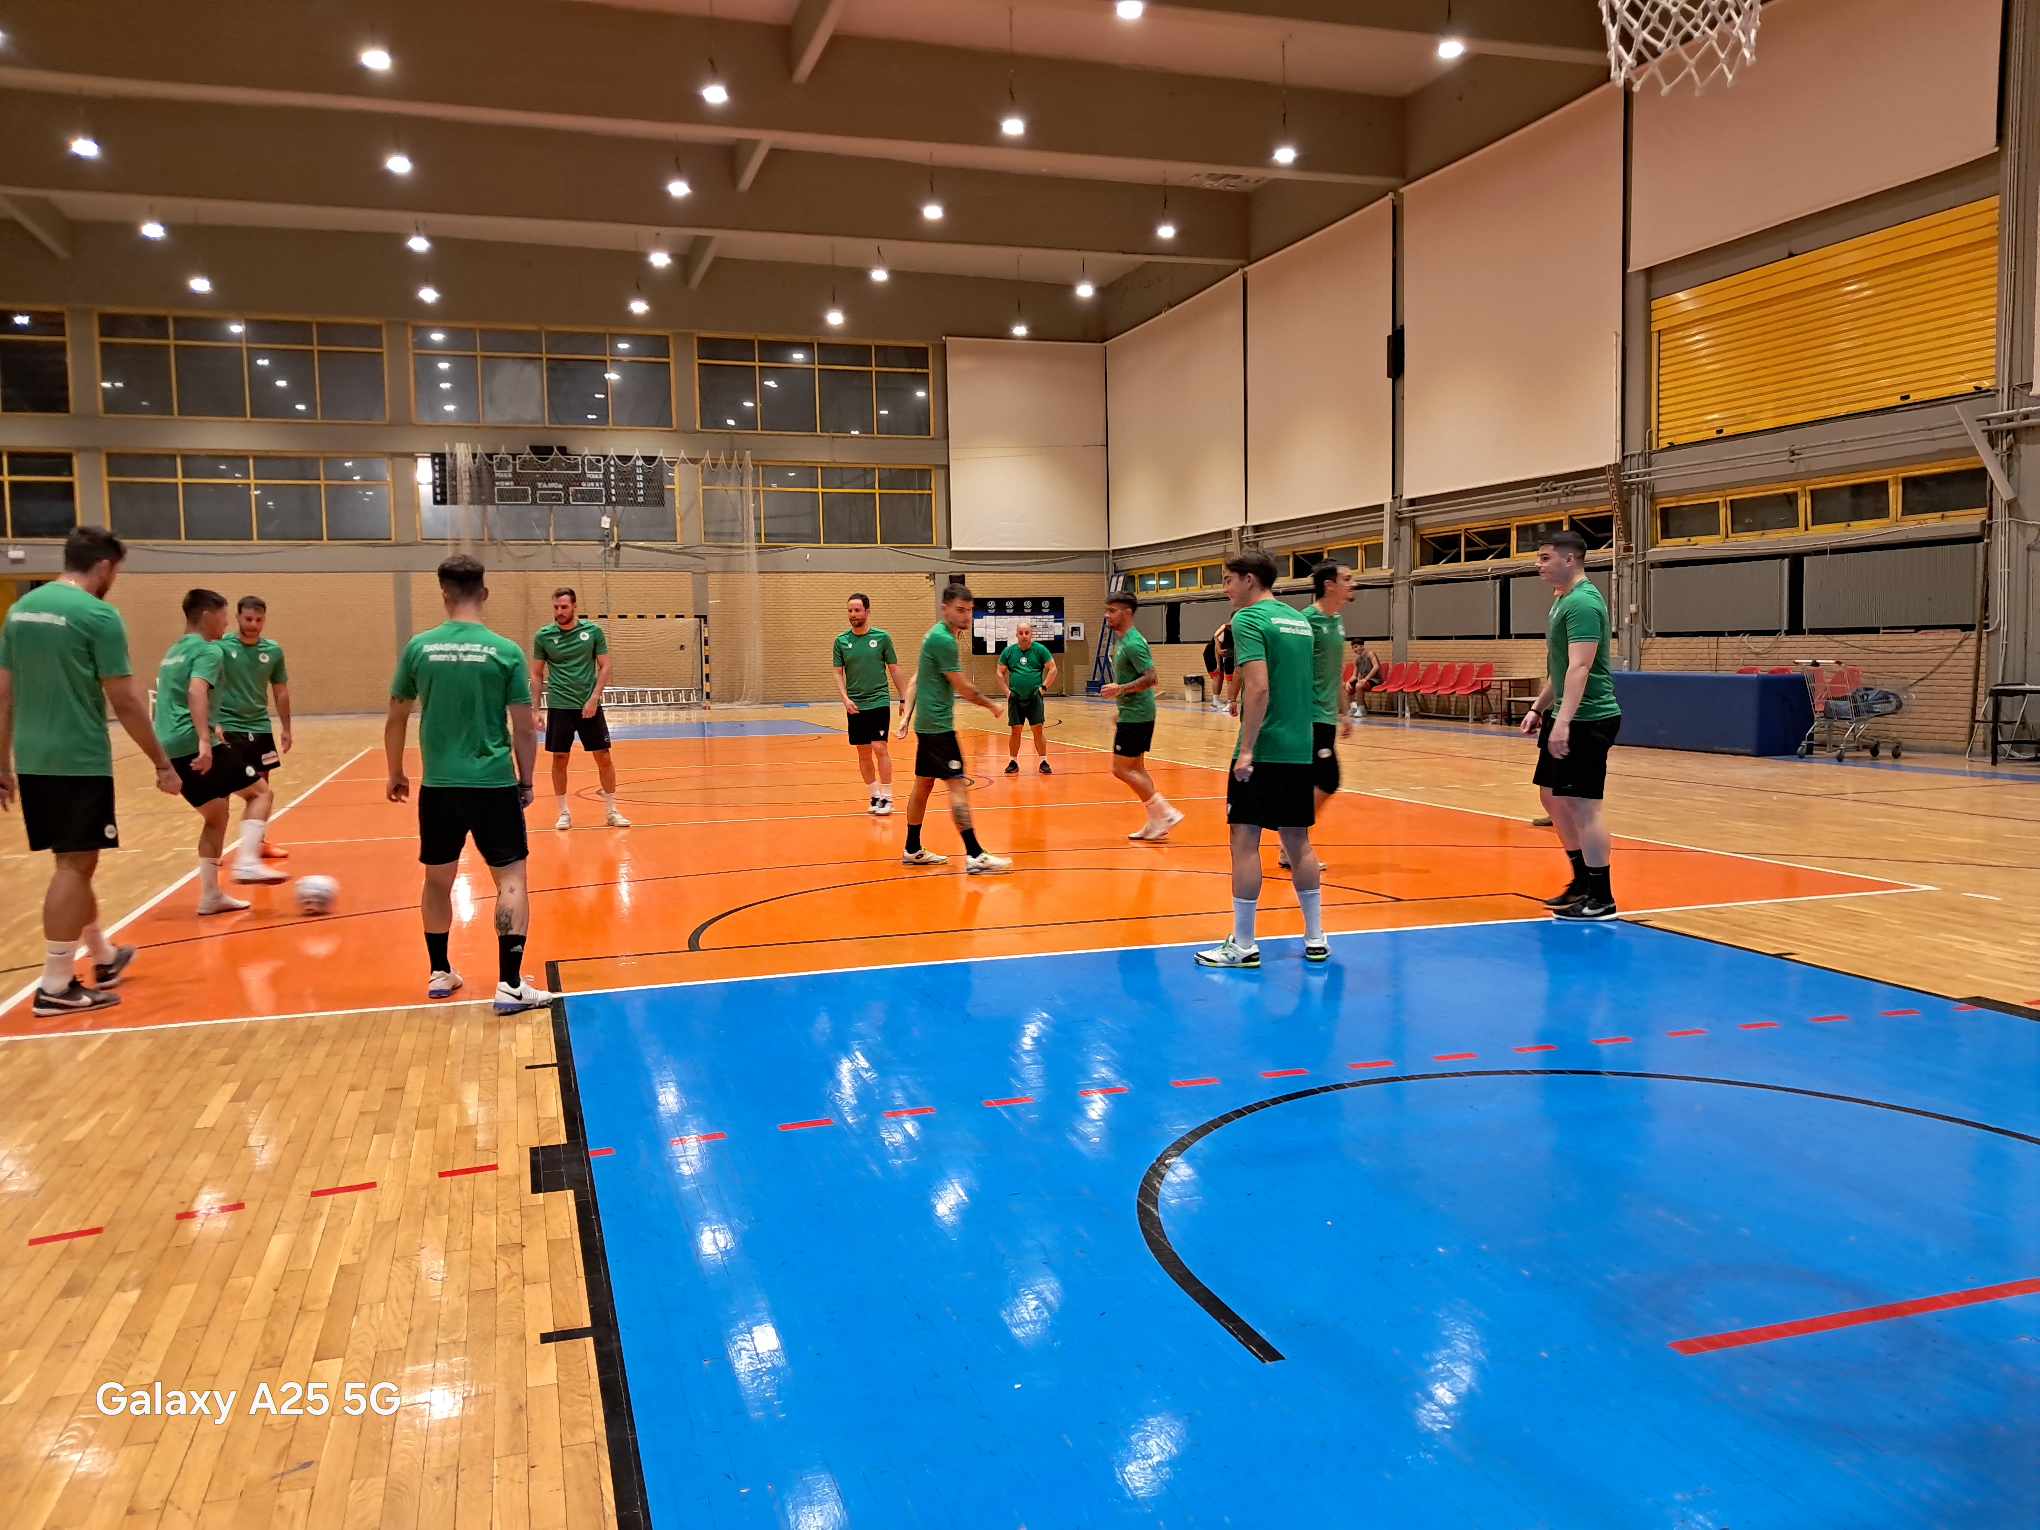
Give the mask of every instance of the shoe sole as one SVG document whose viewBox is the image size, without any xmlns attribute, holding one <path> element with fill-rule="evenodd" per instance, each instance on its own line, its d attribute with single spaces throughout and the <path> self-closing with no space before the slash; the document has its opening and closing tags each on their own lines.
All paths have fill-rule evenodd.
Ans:
<svg viewBox="0 0 2040 1530">
<path fill-rule="evenodd" d="M 967 873 L 971 875 L 987 875 L 1006 874 L 1011 872 L 1012 866 L 981 867 L 966 865 Z"/>
<path fill-rule="evenodd" d="M 507 1002 L 500 1000 L 493 1001 L 494 1012 L 499 1015 L 505 1015 L 541 1009 L 549 1006 L 554 996 L 550 995 L 543 999 L 529 1001 Z"/>
<path fill-rule="evenodd" d="M 1306 946 L 1303 953 L 1303 957 L 1307 962 L 1316 963 L 1323 963 L 1328 961 L 1330 953 L 1328 947 L 1322 948 L 1314 948 Z"/>
<path fill-rule="evenodd" d="M 249 911 L 252 906 L 244 902 L 237 902 L 236 904 L 207 908 L 201 905 L 196 912 L 201 917 L 210 917 L 222 914 Z"/>
<path fill-rule="evenodd" d="M 921 867 L 928 867 L 946 864 L 948 858 L 944 857 L 933 860 L 923 861 L 903 859 L 901 864 L 908 866 Z"/>
<path fill-rule="evenodd" d="M 1553 918 L 1567 922 L 1583 923 L 1590 922 L 1612 922 L 1618 920 L 1620 916 L 1619 909 L 1610 907 L 1606 912 L 1581 913 L 1569 909 L 1553 911 Z"/>
<path fill-rule="evenodd" d="M 110 995 L 106 998 L 83 1004 L 46 1007 L 40 1004 L 32 1004 L 32 1014 L 37 1017 L 52 1018 L 116 1007 L 121 1001 L 117 995 Z"/>
<path fill-rule="evenodd" d="M 1198 965 L 1215 970 L 1258 970 L 1262 964 L 1257 956 L 1250 960 L 1235 962 L 1210 961 L 1199 955 L 1193 958 Z"/>
</svg>

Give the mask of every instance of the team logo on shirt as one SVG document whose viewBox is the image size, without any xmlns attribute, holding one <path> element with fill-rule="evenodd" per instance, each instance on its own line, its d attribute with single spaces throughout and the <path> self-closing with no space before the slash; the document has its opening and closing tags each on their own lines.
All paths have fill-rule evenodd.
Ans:
<svg viewBox="0 0 2040 1530">
<path fill-rule="evenodd" d="M 258 662 L 264 665 L 271 663 L 270 655 L 266 653 L 262 653 L 258 655 Z"/>
<path fill-rule="evenodd" d="M 868 640 L 868 647 L 875 649 L 878 645 L 878 641 L 875 637 Z"/>
<path fill-rule="evenodd" d="M 584 642 L 590 642 L 592 635 L 591 631 L 583 630 L 579 636 L 579 641 Z"/>
</svg>

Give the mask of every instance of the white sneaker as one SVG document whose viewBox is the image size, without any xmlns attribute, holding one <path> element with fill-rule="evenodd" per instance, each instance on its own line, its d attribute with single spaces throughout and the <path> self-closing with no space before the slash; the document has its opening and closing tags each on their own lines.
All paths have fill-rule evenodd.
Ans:
<svg viewBox="0 0 2040 1530">
<path fill-rule="evenodd" d="M 879 810 L 880 800 L 877 796 L 873 796 L 868 799 L 867 812 L 875 816 Z"/>
<path fill-rule="evenodd" d="M 1145 841 L 1153 838 L 1156 825 L 1153 820 L 1149 820 L 1142 828 L 1128 833 L 1126 837 L 1131 841 Z"/>
<path fill-rule="evenodd" d="M 607 827 L 614 828 L 630 828 L 630 821 L 616 809 L 612 808 L 607 811 L 605 822 Z"/>
<path fill-rule="evenodd" d="M 1194 956 L 1196 963 L 1202 966 L 1231 969 L 1257 968 L 1261 965 L 1258 945 L 1241 947 L 1229 936 L 1218 946 L 1197 951 Z"/>
<path fill-rule="evenodd" d="M 571 816 L 568 810 L 562 809 L 555 821 L 554 828 L 563 831 L 571 828 Z"/>
<path fill-rule="evenodd" d="M 901 863 L 912 866 L 928 866 L 946 864 L 947 857 L 923 848 L 903 853 Z"/>
<path fill-rule="evenodd" d="M 260 862 L 237 862 L 232 867 L 232 879 L 237 883 L 277 884 L 289 880 L 288 874 Z"/>
<path fill-rule="evenodd" d="M 536 986 L 527 979 L 522 979 L 515 986 L 499 982 L 494 998 L 494 1009 L 497 1014 L 504 1015 L 544 1007 L 558 996 Z"/>
<path fill-rule="evenodd" d="M 246 910 L 251 907 L 250 903 L 222 892 L 212 896 L 202 896 L 196 912 L 202 916 Z"/>
<path fill-rule="evenodd" d="M 449 997 L 464 986 L 464 981 L 458 973 L 449 969 L 434 972 L 429 976 L 427 993 L 429 999 L 443 999 Z"/>
<path fill-rule="evenodd" d="M 1166 837 L 1170 830 L 1184 821 L 1185 813 L 1171 806 L 1161 818 L 1151 823 L 1144 837 L 1153 840 L 1158 840 Z"/>
<path fill-rule="evenodd" d="M 1328 961 L 1330 952 L 1328 939 L 1322 935 L 1314 939 L 1307 938 L 1303 948 L 1304 961 L 1315 963 L 1322 963 Z"/>
<path fill-rule="evenodd" d="M 987 852 L 966 858 L 966 874 L 996 874 L 1010 871 L 1013 863 L 1010 858 L 1000 856 Z"/>
<path fill-rule="evenodd" d="M 879 817 L 890 816 L 894 811 L 894 803 L 891 797 L 884 797 L 876 799 L 871 809 L 872 814 Z"/>
</svg>

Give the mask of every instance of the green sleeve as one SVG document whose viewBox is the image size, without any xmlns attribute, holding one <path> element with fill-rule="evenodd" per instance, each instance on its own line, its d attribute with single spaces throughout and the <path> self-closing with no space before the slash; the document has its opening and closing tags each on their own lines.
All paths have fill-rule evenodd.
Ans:
<svg viewBox="0 0 2040 1530">
<path fill-rule="evenodd" d="M 833 667 L 840 669 L 845 668 L 845 647 L 841 635 L 832 642 L 832 653 Z"/>
<path fill-rule="evenodd" d="M 1235 662 L 1242 667 L 1251 662 L 1267 662 L 1265 626 L 1262 618 L 1249 612 L 1242 612 L 1235 616 L 1231 625 Z"/>
<path fill-rule="evenodd" d="M 1018 645 L 1010 644 L 1001 650 L 997 658 L 997 664 L 1010 670 L 1013 668 L 1013 658 Z"/>
<path fill-rule="evenodd" d="M 1570 603 L 1564 617 L 1564 626 L 1568 645 L 1575 642 L 1599 642 L 1606 633 L 1600 606 L 1584 601 Z"/>
<path fill-rule="evenodd" d="M 218 688 L 224 669 L 224 655 L 217 644 L 208 644 L 194 657 L 190 672 L 191 679 L 205 681 L 209 687 Z"/>
<path fill-rule="evenodd" d="M 889 664 L 898 664 L 898 656 L 891 636 L 889 632 L 884 635 L 883 652 L 884 661 Z"/>
<path fill-rule="evenodd" d="M 607 655 L 608 647 L 605 630 L 595 625 L 593 643 L 593 651 L 596 656 Z"/>
<path fill-rule="evenodd" d="M 109 608 L 91 637 L 91 652 L 98 675 L 102 680 L 130 676 L 132 668 L 124 622 L 118 613 Z"/>
<path fill-rule="evenodd" d="M 281 646 L 277 645 L 268 682 L 273 686 L 288 684 L 288 678 L 286 658 Z"/>
<path fill-rule="evenodd" d="M 406 646 L 400 657 L 391 685 L 390 692 L 392 699 L 407 701 L 415 700 L 418 695 L 416 668 L 417 640 L 413 639 Z"/>
<path fill-rule="evenodd" d="M 506 651 L 503 656 L 510 670 L 509 685 L 507 700 L 510 705 L 530 704 L 533 699 L 528 670 L 523 655 L 510 645 L 506 644 Z"/>
<path fill-rule="evenodd" d="M 930 639 L 931 652 L 941 670 L 945 673 L 959 672 L 961 668 L 958 647 L 954 634 L 945 626 L 940 632 Z"/>
<path fill-rule="evenodd" d="M 544 661 L 546 657 L 543 646 L 545 629 L 543 627 L 534 634 L 532 641 L 532 656 L 540 661 Z"/>
</svg>

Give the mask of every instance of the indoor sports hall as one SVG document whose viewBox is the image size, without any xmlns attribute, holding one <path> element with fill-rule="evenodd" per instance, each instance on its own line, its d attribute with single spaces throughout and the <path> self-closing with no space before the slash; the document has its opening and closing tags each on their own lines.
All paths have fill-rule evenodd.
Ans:
<svg viewBox="0 0 2040 1530">
<path fill-rule="evenodd" d="M 105 3 L 0 14 L 0 1422 L 0 1518 L 10 1530 L 1310 1527 L 2030 1527 L 2040 1495 L 2040 468 L 2040 0 L 462 0 L 437 6 Z"/>
</svg>

